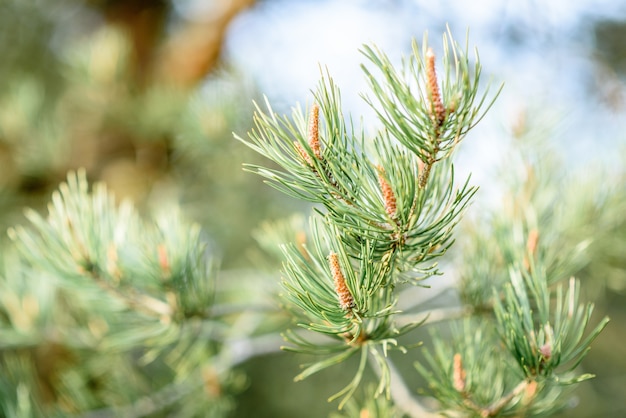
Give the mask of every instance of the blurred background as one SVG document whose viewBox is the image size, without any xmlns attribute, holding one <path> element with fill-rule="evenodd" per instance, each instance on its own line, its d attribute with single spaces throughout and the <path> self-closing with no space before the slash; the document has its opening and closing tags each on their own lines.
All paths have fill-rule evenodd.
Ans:
<svg viewBox="0 0 626 418">
<path fill-rule="evenodd" d="M 358 50 L 363 43 L 374 43 L 396 61 L 409 52 L 412 37 L 421 41 L 425 30 L 435 51 L 441 52 L 441 36 L 448 28 L 462 44 L 469 29 L 469 46 L 479 48 L 485 79 L 506 86 L 493 108 L 464 144 L 457 160 L 461 174 L 473 173 L 473 182 L 482 188 L 477 198 L 485 202 L 498 200 L 497 168 L 512 146 L 511 131 L 520 120 L 530 119 L 544 127 L 537 151 L 558 153 L 567 171 L 587 170 L 599 167 L 618 174 L 623 171 L 626 137 L 626 0 L 516 1 L 479 0 L 469 5 L 453 1 L 373 0 L 0 0 L 0 228 L 23 222 L 22 209 L 27 206 L 41 211 L 68 170 L 84 167 L 91 181 L 105 181 L 120 198 L 130 198 L 144 211 L 160 210 L 180 203 L 187 217 L 202 224 L 219 250 L 225 277 L 254 274 L 259 256 L 252 233 L 266 220 L 282 218 L 307 207 L 262 185 L 260 179 L 242 171 L 242 164 L 260 160 L 232 136 L 233 131 L 242 136 L 251 128 L 252 100 L 268 99 L 279 113 L 288 113 L 291 105 L 309 103 L 321 69 L 326 67 L 342 90 L 345 112 L 362 119 L 366 130 L 377 128 L 372 113 L 358 95 L 366 86 L 358 65 L 364 61 Z M 613 320 L 598 340 L 583 367 L 598 375 L 578 390 L 578 407 L 567 416 L 598 417 L 626 415 L 626 304 L 626 279 L 620 274 L 588 283 L 586 290 L 600 315 L 609 314 Z M 239 395 L 233 417 L 325 416 L 336 407 L 324 401 L 331 392 L 327 383 L 342 379 L 341 371 L 329 371 L 298 384 L 291 382 L 301 358 L 279 354 L 254 358 L 242 366 L 248 378 L 248 388 Z M 614 265 L 624 267 L 626 253 Z"/>
</svg>

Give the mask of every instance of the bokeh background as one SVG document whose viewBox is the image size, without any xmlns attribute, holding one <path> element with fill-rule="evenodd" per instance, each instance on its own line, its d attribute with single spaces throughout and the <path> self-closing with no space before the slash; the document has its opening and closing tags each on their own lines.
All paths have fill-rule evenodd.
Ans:
<svg viewBox="0 0 626 418">
<path fill-rule="evenodd" d="M 258 178 L 242 171 L 242 163 L 260 160 L 233 137 L 232 131 L 243 135 L 250 127 L 253 101 L 267 97 L 277 111 L 288 114 L 291 105 L 309 103 L 321 69 L 326 67 L 342 90 L 345 111 L 362 120 L 367 130 L 376 128 L 371 112 L 358 95 L 366 87 L 358 66 L 363 60 L 358 50 L 363 43 L 375 43 L 396 61 L 409 52 L 412 37 L 422 40 L 425 30 L 435 51 L 441 51 L 441 35 L 448 29 L 461 43 L 469 32 L 469 44 L 479 49 L 485 77 L 497 85 L 504 81 L 506 86 L 493 109 L 465 143 L 457 161 L 461 174 L 471 172 L 481 191 L 477 198 L 485 202 L 499 199 L 499 187 L 494 178 L 499 163 L 511 147 L 510 128 L 522 118 L 542 126 L 546 148 L 538 146 L 537 152 L 557 152 L 569 170 L 603 167 L 618 173 L 624 162 L 626 139 L 626 1 L 614 0 L 497 1 L 323 0 L 0 0 L 0 228 L 21 222 L 25 205 L 42 211 L 50 195 L 69 170 L 85 167 L 90 179 L 105 181 L 118 196 L 132 199 L 144 211 L 160 210 L 179 203 L 188 217 L 203 224 L 220 254 L 224 276 L 233 281 L 258 269 L 259 256 L 253 236 L 265 220 L 284 217 L 308 208 L 264 186 Z M 598 318 L 607 313 L 612 319 L 583 366 L 598 375 L 577 392 L 577 407 L 566 416 L 597 417 L 626 416 L 626 280 L 623 273 L 586 284 L 586 296 L 597 304 Z M 323 417 L 335 408 L 324 401 L 342 375 L 332 370 L 295 385 L 292 380 L 302 359 L 292 355 L 274 354 L 254 358 L 240 367 L 248 377 L 248 388 L 237 397 L 236 417 Z M 408 382 L 416 388 L 421 384 L 417 376 Z"/>
</svg>

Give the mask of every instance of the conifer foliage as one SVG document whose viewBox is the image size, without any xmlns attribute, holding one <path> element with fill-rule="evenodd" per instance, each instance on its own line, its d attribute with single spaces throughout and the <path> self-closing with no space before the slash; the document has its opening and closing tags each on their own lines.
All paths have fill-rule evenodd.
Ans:
<svg viewBox="0 0 626 418">
<path fill-rule="evenodd" d="M 0 283 L 2 373 L 1 382 L 3 416 L 63 416 L 105 408 L 98 416 L 139 416 L 173 407 L 184 412 L 180 402 L 198 397 L 187 415 L 221 413 L 229 404 L 202 384 L 207 375 L 213 375 L 214 385 L 219 387 L 221 377 L 207 360 L 215 354 L 217 346 L 197 336 L 208 333 L 214 324 L 207 318 L 213 299 L 216 264 L 198 226 L 184 222 L 178 214 L 171 213 L 149 222 L 143 220 L 129 202 L 118 205 L 102 183 L 90 189 L 84 172 L 69 173 L 67 180 L 53 196 L 45 218 L 33 211 L 26 213 L 31 225 L 8 230 L 15 249 L 6 257 Z M 168 385 L 161 383 L 163 392 L 136 405 L 155 375 L 175 383 Z"/>
<path fill-rule="evenodd" d="M 140 417 L 144 416 L 225 417 L 232 411 L 234 396 L 246 383 L 235 367 L 249 358 L 279 349 L 281 330 L 288 351 L 307 354 L 314 358 L 294 379 L 298 381 L 337 365 L 355 364 L 353 376 L 330 400 L 338 403 L 334 416 L 427 417 L 439 415 L 484 417 L 546 415 L 563 406 L 570 387 L 593 376 L 582 372 L 578 366 L 609 319 L 592 320 L 593 305 L 580 302 L 580 284 L 574 276 L 582 269 L 589 245 L 587 238 L 562 240 L 563 224 L 543 214 L 553 208 L 530 200 L 515 210 L 515 216 L 494 217 L 491 224 L 479 231 L 460 230 L 460 221 L 477 190 L 468 179 L 457 180 L 452 161 L 455 151 L 493 104 L 499 93 L 482 82 L 479 57 L 446 33 L 439 55 L 427 43 L 413 42 L 411 53 L 397 69 L 383 52 L 372 46 L 363 46 L 363 71 L 370 89 L 363 97 L 381 126 L 372 136 L 343 114 L 340 91 L 328 73 L 324 72 L 307 109 L 296 107 L 290 117 L 277 115 L 268 101 L 257 106 L 252 130 L 239 140 L 272 162 L 269 166 L 247 164 L 246 169 L 264 177 L 270 185 L 288 195 L 313 204 L 314 212 L 300 229 L 274 226 L 261 234 L 266 246 L 278 248 L 282 258 L 281 309 L 261 309 L 257 294 L 243 293 L 242 277 L 232 281 L 233 294 L 220 293 L 217 257 L 199 226 L 185 221 L 179 211 L 168 206 L 161 214 L 143 216 L 129 202 L 117 202 L 104 184 L 88 184 L 86 170 L 72 171 L 51 198 L 46 216 L 29 209 L 26 225 L 10 227 L 0 263 L 0 415 L 11 417 Z M 457 254 L 461 307 L 450 316 L 407 304 L 405 295 L 438 279 L 444 272 L 450 249 L 463 232 L 465 245 Z M 404 384 L 403 375 L 418 372 L 428 384 L 429 403 Z M 443 332 L 433 331 L 421 350 L 414 331 L 425 323 L 444 322 Z M 416 366 L 400 371 L 391 360 L 390 350 L 415 354 Z M 271 315 L 288 316 L 293 326 L 283 329 Z M 369 367 L 378 375 L 372 386 L 366 371 Z"/>
<path fill-rule="evenodd" d="M 387 356 L 390 349 L 408 350 L 398 340 L 423 322 L 400 320 L 404 312 L 397 307 L 402 290 L 441 273 L 437 262 L 454 243 L 453 232 L 476 190 L 467 179 L 457 183 L 451 158 L 456 149 L 493 103 L 497 94 L 490 95 L 481 82 L 481 68 L 477 53 L 471 63 L 467 45 L 460 46 L 449 34 L 443 36 L 442 77 L 438 79 L 436 55 L 425 38 L 421 46 L 414 42 L 411 54 L 397 70 L 388 57 L 375 47 L 365 46 L 362 51 L 369 64 L 362 66 L 371 90 L 362 96 L 377 115 L 382 129 L 368 139 L 362 128 L 347 123 L 342 111 L 340 91 L 326 73 L 315 91 L 308 113 L 296 107 L 290 117 L 276 115 L 269 103 L 256 109 L 255 128 L 243 142 L 275 163 L 271 168 L 249 164 L 248 169 L 265 177 L 270 185 L 289 195 L 315 203 L 307 238 L 297 243 L 283 242 L 283 301 L 294 317 L 297 328 L 286 332 L 287 350 L 320 355 L 322 359 L 307 365 L 296 381 L 343 362 L 354 354 L 360 357 L 354 378 L 329 400 L 340 399 L 340 410 L 360 386 L 367 363 L 371 361 L 380 378 L 375 394 L 391 394 L 394 370 Z M 521 253 L 522 259 L 511 260 L 509 278 L 503 287 L 493 287 L 487 299 L 490 317 L 467 322 L 454 333 L 461 341 L 452 350 L 433 335 L 434 347 L 425 350 L 425 361 L 416 365 L 445 409 L 470 415 L 490 416 L 521 411 L 543 413 L 559 407 L 558 402 L 550 402 L 563 384 L 581 381 L 590 376 L 571 374 L 607 322 L 606 318 L 583 338 L 593 307 L 578 305 L 578 284 L 573 278 L 565 288 L 557 282 L 564 278 L 548 276 L 536 255 L 536 239 Z M 405 405 L 404 411 L 418 417 L 428 412 Z M 469 304 L 468 312 L 480 312 Z"/>
</svg>

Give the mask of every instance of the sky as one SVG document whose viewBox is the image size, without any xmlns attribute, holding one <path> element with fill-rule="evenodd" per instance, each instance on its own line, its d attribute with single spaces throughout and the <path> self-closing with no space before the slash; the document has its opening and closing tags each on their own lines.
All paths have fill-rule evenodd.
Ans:
<svg viewBox="0 0 626 418">
<path fill-rule="evenodd" d="M 290 105 L 311 103 L 311 92 L 320 78 L 320 68 L 326 68 L 341 89 L 344 109 L 357 120 L 363 115 L 366 128 L 373 115 L 358 93 L 366 90 L 366 84 L 359 67 L 364 60 L 358 49 L 365 43 L 377 45 L 396 61 L 409 52 L 411 39 L 422 40 L 426 31 L 436 52 L 441 50 L 441 37 L 447 25 L 458 42 L 463 43 L 469 32 L 469 45 L 479 49 L 484 76 L 496 86 L 503 82 L 505 86 L 492 111 L 470 136 L 460 164 L 462 170 L 472 171 L 483 183 L 506 151 L 511 124 L 525 111 L 536 123 L 550 125 L 550 139 L 567 158 L 583 161 L 595 158 L 612 163 L 616 153 L 602 153 L 608 147 L 623 147 L 626 142 L 626 108 L 624 77 L 612 72 L 597 52 L 592 23 L 597 20 L 626 21 L 626 0 L 541 1 L 537 0 L 513 1 L 481 0 L 470 2 L 452 1 L 366 0 L 265 0 L 258 3 L 235 20 L 229 29 L 225 50 L 226 59 L 244 72 L 282 113 L 289 113 Z M 464 166 L 478 160 L 481 166 L 480 171 Z M 606 83 L 606 77 L 612 78 L 613 83 Z"/>
</svg>

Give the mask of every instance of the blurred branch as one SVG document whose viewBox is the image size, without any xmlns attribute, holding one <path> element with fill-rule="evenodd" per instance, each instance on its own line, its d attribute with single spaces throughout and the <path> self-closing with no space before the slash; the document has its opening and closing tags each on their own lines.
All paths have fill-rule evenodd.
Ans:
<svg viewBox="0 0 626 418">
<path fill-rule="evenodd" d="M 235 16 L 246 8 L 254 4 L 255 0 L 214 1 L 212 7 L 206 7 L 205 15 L 199 16 L 193 20 L 187 20 L 170 35 L 163 33 L 171 11 L 170 2 L 165 0 L 128 0 L 124 1 L 114 0 L 90 2 L 96 4 L 96 8 L 100 10 L 108 22 L 122 27 L 128 35 L 132 45 L 133 68 L 138 85 L 155 84 L 162 82 L 184 88 L 192 88 L 215 68 L 219 58 L 227 27 Z"/>
<path fill-rule="evenodd" d="M 170 9 L 169 2 L 165 0 L 128 0 L 122 1 L 114 0 L 98 1 L 88 0 L 87 3 L 97 3 L 95 8 L 100 9 L 107 21 L 124 29 L 130 40 L 132 47 L 132 65 L 137 82 L 141 85 L 145 80 L 145 75 L 150 73 L 149 69 L 153 65 L 156 51 Z"/>
<path fill-rule="evenodd" d="M 240 12 L 254 4 L 255 0 L 234 0 L 226 2 L 214 2 L 220 5 L 217 13 L 210 9 L 212 16 L 203 16 L 194 21 L 188 21 L 186 25 L 173 34 L 166 42 L 159 54 L 158 62 L 155 69 L 156 73 L 156 79 L 184 88 L 191 88 L 200 81 L 214 68 L 218 61 L 228 25 Z"/>
<path fill-rule="evenodd" d="M 128 418 L 138 418 L 148 416 L 176 403 L 194 390 L 205 384 L 203 378 L 191 381 L 176 382 L 166 386 L 150 395 L 141 398 L 131 404 L 125 406 L 104 408 L 75 416 L 77 418 L 114 418 L 122 416 Z M 269 334 L 256 337 L 232 339 L 225 344 L 217 357 L 219 360 L 214 362 L 217 374 L 224 373 L 253 357 L 279 352 L 282 339 L 278 334 Z"/>
<path fill-rule="evenodd" d="M 396 406 L 401 410 L 412 417 L 427 418 L 435 418 L 441 416 L 425 409 L 425 407 L 416 399 L 411 395 L 411 391 L 407 387 L 402 377 L 389 358 L 387 361 L 388 372 L 390 376 L 390 390 L 391 396 Z M 383 373 L 377 361 L 372 361 L 370 363 L 374 371 L 379 378 L 381 378 Z"/>
</svg>

